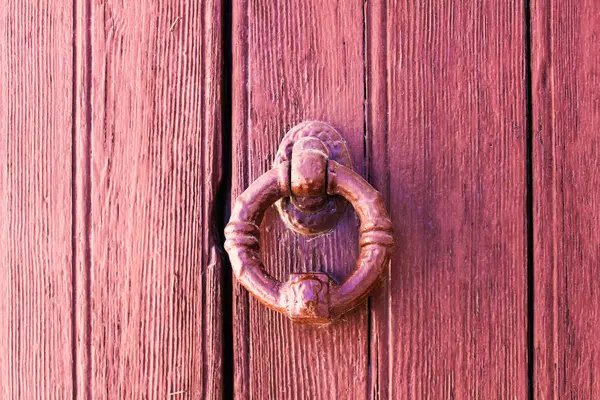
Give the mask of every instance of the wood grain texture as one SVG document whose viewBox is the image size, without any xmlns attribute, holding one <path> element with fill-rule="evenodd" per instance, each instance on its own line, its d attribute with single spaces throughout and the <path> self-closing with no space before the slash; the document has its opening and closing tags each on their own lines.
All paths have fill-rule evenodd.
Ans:
<svg viewBox="0 0 600 400">
<path fill-rule="evenodd" d="M 71 193 L 72 159 L 73 11 L 71 3 L 66 1 L 7 1 L 0 8 L 0 253 L 0 397 L 4 399 L 68 398 L 73 389 L 72 326 L 72 210 Z"/>
<path fill-rule="evenodd" d="M 533 155 L 535 267 L 534 305 L 534 394 L 536 398 L 554 398 L 591 399 L 600 397 L 600 341 L 598 337 L 598 325 L 600 321 L 600 294 L 598 290 L 598 279 L 600 272 L 600 241 L 598 233 L 600 210 L 600 141 L 598 134 L 600 127 L 600 51 L 598 44 L 600 33 L 600 3 L 592 0 L 580 1 L 534 0 L 532 6 Z"/>
<path fill-rule="evenodd" d="M 337 1 L 323 2 L 315 1 L 295 2 L 244 1 L 233 4 L 233 64 L 232 199 L 236 198 L 251 182 L 270 169 L 279 143 L 287 130 L 303 120 L 320 119 L 330 122 L 347 140 L 356 170 L 364 174 L 364 108 L 363 15 L 362 4 Z M 321 328 L 295 326 L 283 316 L 262 306 L 237 284 L 233 292 L 235 393 L 238 398 L 347 398 L 358 399 L 367 397 L 368 361 L 368 323 L 366 304 L 347 315 L 341 323 Z M 333 233 L 309 240 L 286 229 L 273 208 L 267 211 L 261 230 L 261 253 L 267 270 L 277 279 L 286 280 L 290 272 L 324 271 L 341 280 L 353 269 L 358 252 L 358 221 L 350 207 Z"/>
<path fill-rule="evenodd" d="M 78 287 L 78 300 L 90 302 L 77 307 L 83 313 L 87 307 L 89 332 L 78 332 L 79 344 L 78 354 L 88 354 L 77 381 L 90 397 L 104 398 L 221 398 L 221 365 L 220 256 L 217 252 L 214 209 L 220 177 L 221 97 L 221 2 L 143 1 L 125 3 L 109 0 L 100 2 L 85 2 L 77 9 L 84 28 L 79 30 L 78 89 L 82 111 L 79 119 L 78 156 L 89 176 L 76 179 L 82 205 L 78 209 L 79 232 L 84 234 L 79 266 L 82 284 Z"/>
<path fill-rule="evenodd" d="M 430 398 L 439 399 L 525 399 L 527 395 L 527 334 L 526 185 L 526 98 L 524 26 L 523 3 L 514 1 L 499 3 L 439 1 L 374 2 L 366 5 L 367 26 L 368 132 L 369 179 L 388 196 L 397 242 L 387 286 L 372 301 L 371 360 L 370 397 L 388 399 Z"/>
</svg>

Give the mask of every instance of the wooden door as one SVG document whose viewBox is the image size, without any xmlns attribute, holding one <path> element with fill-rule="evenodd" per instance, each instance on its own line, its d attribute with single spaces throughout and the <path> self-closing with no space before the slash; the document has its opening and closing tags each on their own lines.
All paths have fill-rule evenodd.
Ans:
<svg viewBox="0 0 600 400">
<path fill-rule="evenodd" d="M 475 2 L 443 1 L 196 1 L 7 1 L 0 5 L 0 292 L 0 398 L 68 398 L 455 399 L 599 398 L 600 343 L 595 334 L 600 318 L 600 266 L 599 203 L 600 55 L 600 4 L 592 0 Z M 255 301 L 233 278 L 223 246 L 223 232 L 233 200 L 272 165 L 278 145 L 289 127 L 313 118 L 330 122 L 346 139 L 355 170 L 383 194 L 394 226 L 396 243 L 385 283 L 362 305 L 327 327 L 299 326 Z M 288 230 L 274 209 L 268 210 L 261 228 L 261 252 L 267 270 L 282 281 L 295 271 L 324 271 L 341 280 L 351 271 L 358 253 L 358 219 L 349 207 L 334 232 L 310 239 Z"/>
<path fill-rule="evenodd" d="M 233 198 L 268 167 L 284 132 L 299 121 L 314 119 L 329 120 L 348 140 L 355 168 L 386 196 L 396 234 L 396 245 L 387 282 L 368 302 L 328 329 L 295 327 L 283 317 L 265 309 L 235 285 L 234 316 L 235 394 L 250 398 L 525 398 L 527 394 L 527 114 L 526 43 L 524 5 L 515 1 L 497 5 L 451 2 L 359 3 L 310 1 L 276 6 L 268 2 L 249 2 L 234 8 L 233 80 L 246 83 L 233 86 L 232 173 Z M 307 240 L 284 228 L 276 213 L 269 213 L 264 220 L 261 247 L 268 270 L 281 279 L 294 270 L 323 269 L 341 278 L 351 270 L 359 247 L 344 244 L 356 240 L 358 224 L 350 209 L 343 223 L 330 235 Z"/>
<path fill-rule="evenodd" d="M 3 302 L 0 311 L 0 398 L 109 398 L 220 398 L 222 385 L 221 362 L 221 283 L 222 263 L 213 218 L 220 213 L 219 198 L 223 160 L 221 152 L 221 87 L 222 65 L 221 6 L 220 2 L 124 2 L 110 1 L 9 1 L 0 5 L 0 67 L 2 71 L 0 118 L 2 126 L 0 197 L 2 214 L 0 221 Z"/>
</svg>

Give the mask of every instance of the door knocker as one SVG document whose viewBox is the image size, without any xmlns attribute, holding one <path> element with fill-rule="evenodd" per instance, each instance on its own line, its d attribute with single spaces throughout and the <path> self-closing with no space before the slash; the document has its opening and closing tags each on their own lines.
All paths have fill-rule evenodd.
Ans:
<svg viewBox="0 0 600 400">
<path fill-rule="evenodd" d="M 234 273 L 238 281 L 264 305 L 287 315 L 293 322 L 317 324 L 328 323 L 361 303 L 381 280 L 390 257 L 390 249 L 393 245 L 392 225 L 387 213 L 382 195 L 352 169 L 350 156 L 341 136 L 335 129 L 325 122 L 309 121 L 300 124 L 291 129 L 282 140 L 272 169 L 253 182 L 237 199 L 233 208 L 230 220 L 225 230 L 225 247 L 229 255 Z M 280 282 L 272 277 L 265 271 L 259 252 L 259 229 L 265 210 L 276 202 L 278 211 L 288 227 L 303 235 L 317 235 L 333 229 L 349 201 L 360 219 L 360 252 L 354 271 L 340 284 L 324 272 L 292 273 L 287 282 Z"/>
</svg>

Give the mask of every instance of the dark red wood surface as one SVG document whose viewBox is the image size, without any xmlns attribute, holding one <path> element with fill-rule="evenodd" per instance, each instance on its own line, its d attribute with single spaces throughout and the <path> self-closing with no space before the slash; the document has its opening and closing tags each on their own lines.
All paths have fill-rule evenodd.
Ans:
<svg viewBox="0 0 600 400">
<path fill-rule="evenodd" d="M 600 398 L 600 362 L 598 272 L 600 267 L 599 212 L 600 5 L 592 0 L 534 0 L 530 2 L 384 1 L 225 2 L 24 1 L 9 0 L 0 6 L 0 330 L 0 398 L 219 398 L 233 392 L 238 398 L 451 398 Z M 328 121 L 346 137 L 356 171 L 383 193 L 395 227 L 396 246 L 386 283 L 365 303 L 333 325 L 319 328 L 298 326 L 259 304 L 234 282 L 231 322 L 222 313 L 222 256 L 218 251 L 225 200 L 222 167 L 231 162 L 231 199 L 271 167 L 280 139 L 290 127 L 309 118 Z M 281 281 L 295 271 L 325 271 L 340 280 L 353 269 L 358 252 L 358 221 L 350 207 L 333 233 L 309 240 L 286 229 L 274 210 L 268 210 L 261 232 L 262 255 L 267 269 Z M 232 34 L 232 110 L 222 109 L 223 35 Z M 221 116 L 231 111 L 231 161 L 222 149 Z M 224 387 L 223 362 L 232 362 L 233 387 Z M 231 323 L 233 343 L 223 343 L 223 322 Z M 224 19 L 223 8 L 231 6 L 232 27 Z M 532 190 L 532 209 L 527 210 L 527 190 Z"/>
<path fill-rule="evenodd" d="M 484 3 L 446 1 L 430 2 L 410 1 L 403 3 L 369 2 L 367 8 L 367 77 L 369 178 L 387 194 L 396 235 L 396 245 L 387 287 L 372 300 L 371 363 L 371 397 L 378 398 L 526 399 L 527 390 L 526 136 L 525 16 L 522 2 Z"/>
<path fill-rule="evenodd" d="M 88 381 L 84 385 L 93 397 L 122 398 L 168 398 L 174 396 L 192 398 L 219 398 L 221 385 L 221 336 L 220 289 L 221 262 L 217 250 L 215 226 L 212 218 L 221 165 L 220 141 L 221 25 L 220 2 L 138 2 L 130 3 L 108 0 L 84 5 L 80 20 L 89 24 L 79 48 L 85 54 L 79 66 L 84 86 L 77 92 L 89 102 L 81 118 L 89 118 L 77 138 L 84 141 L 81 148 L 89 158 L 88 182 L 83 179 L 82 196 L 89 206 L 85 211 L 88 254 L 82 274 L 88 289 L 89 335 L 80 345 L 89 347 Z"/>
<path fill-rule="evenodd" d="M 423 397 L 492 398 L 524 398 L 527 394 L 526 136 L 525 18 L 523 4 L 487 5 L 450 2 L 394 4 L 366 3 L 363 10 L 333 3 L 329 6 L 280 4 L 276 7 L 262 2 L 249 2 L 234 6 L 234 81 L 247 83 L 234 86 L 233 198 L 268 168 L 285 129 L 304 119 L 318 118 L 330 121 L 347 137 L 356 166 L 366 164 L 370 181 L 386 194 L 397 233 L 397 245 L 388 283 L 372 301 L 371 325 L 358 313 L 339 324 L 319 329 L 292 326 L 289 321 L 261 306 L 236 286 L 234 305 L 236 393 L 242 397 L 397 398 Z M 330 237 L 307 240 L 283 228 L 276 213 L 270 213 L 263 224 L 262 253 L 269 270 L 282 280 L 289 271 L 325 268 L 342 276 L 356 255 L 348 233 L 357 228 L 343 223 Z M 362 353 L 367 339 L 370 343 L 369 355 Z M 364 126 L 363 98 L 367 119 Z"/>
<path fill-rule="evenodd" d="M 217 252 L 219 237 L 214 217 L 222 167 L 221 140 L 222 14 L 221 2 L 79 1 L 11 2 L 0 5 L 0 164 L 0 290 L 0 399 L 80 398 L 220 398 L 222 394 L 221 337 L 221 257 Z"/>
<path fill-rule="evenodd" d="M 600 343 L 598 332 L 600 321 L 600 237 L 598 228 L 600 224 L 600 49 L 600 3 L 592 0 L 580 1 L 534 0 L 532 6 L 533 154 L 534 242 L 534 394 L 536 398 L 559 399 L 595 399 L 600 397 Z"/>
<path fill-rule="evenodd" d="M 361 3 L 340 1 L 277 2 L 265 1 L 243 1 L 233 4 L 233 64 L 232 199 L 236 198 L 251 182 L 270 169 L 280 142 L 287 130 L 303 120 L 324 119 L 344 134 L 351 152 L 356 171 L 362 174 L 364 170 L 364 116 L 363 11 Z M 235 285 L 233 306 L 235 394 L 240 398 L 364 398 L 367 393 L 368 369 L 368 317 L 366 305 L 345 316 L 342 323 L 323 329 L 295 326 L 284 316 L 268 309 L 250 297 L 241 286 Z M 349 207 L 337 230 L 328 235 L 309 240 L 286 229 L 274 209 L 268 211 L 262 224 L 261 251 L 266 268 L 275 278 L 284 281 L 291 272 L 323 270 L 340 280 L 353 269 L 358 252 L 358 221 Z"/>
</svg>

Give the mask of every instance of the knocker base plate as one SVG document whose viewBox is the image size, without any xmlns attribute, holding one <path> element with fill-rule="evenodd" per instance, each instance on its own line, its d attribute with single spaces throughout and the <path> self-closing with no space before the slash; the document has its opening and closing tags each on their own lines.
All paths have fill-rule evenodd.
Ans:
<svg viewBox="0 0 600 400">
<path fill-rule="evenodd" d="M 330 277 L 324 273 L 296 273 L 290 275 L 290 279 L 286 284 L 288 288 L 287 311 L 289 318 L 296 323 L 313 324 L 319 325 L 331 323 L 329 310 L 330 306 Z"/>
<path fill-rule="evenodd" d="M 299 209 L 289 197 L 277 201 L 275 205 L 282 219 L 290 229 L 303 235 L 314 236 L 325 233 L 333 229 L 343 214 L 348 203 L 342 196 L 326 196 L 323 207 L 317 210 L 310 212 Z M 304 138 L 311 137 L 319 139 L 328 149 L 328 158 L 348 168 L 352 168 L 350 153 L 341 135 L 329 124 L 319 121 L 307 121 L 295 126 L 289 130 L 281 141 L 273 166 L 277 166 L 284 162 L 292 162 L 292 149 L 295 143 Z"/>
</svg>

